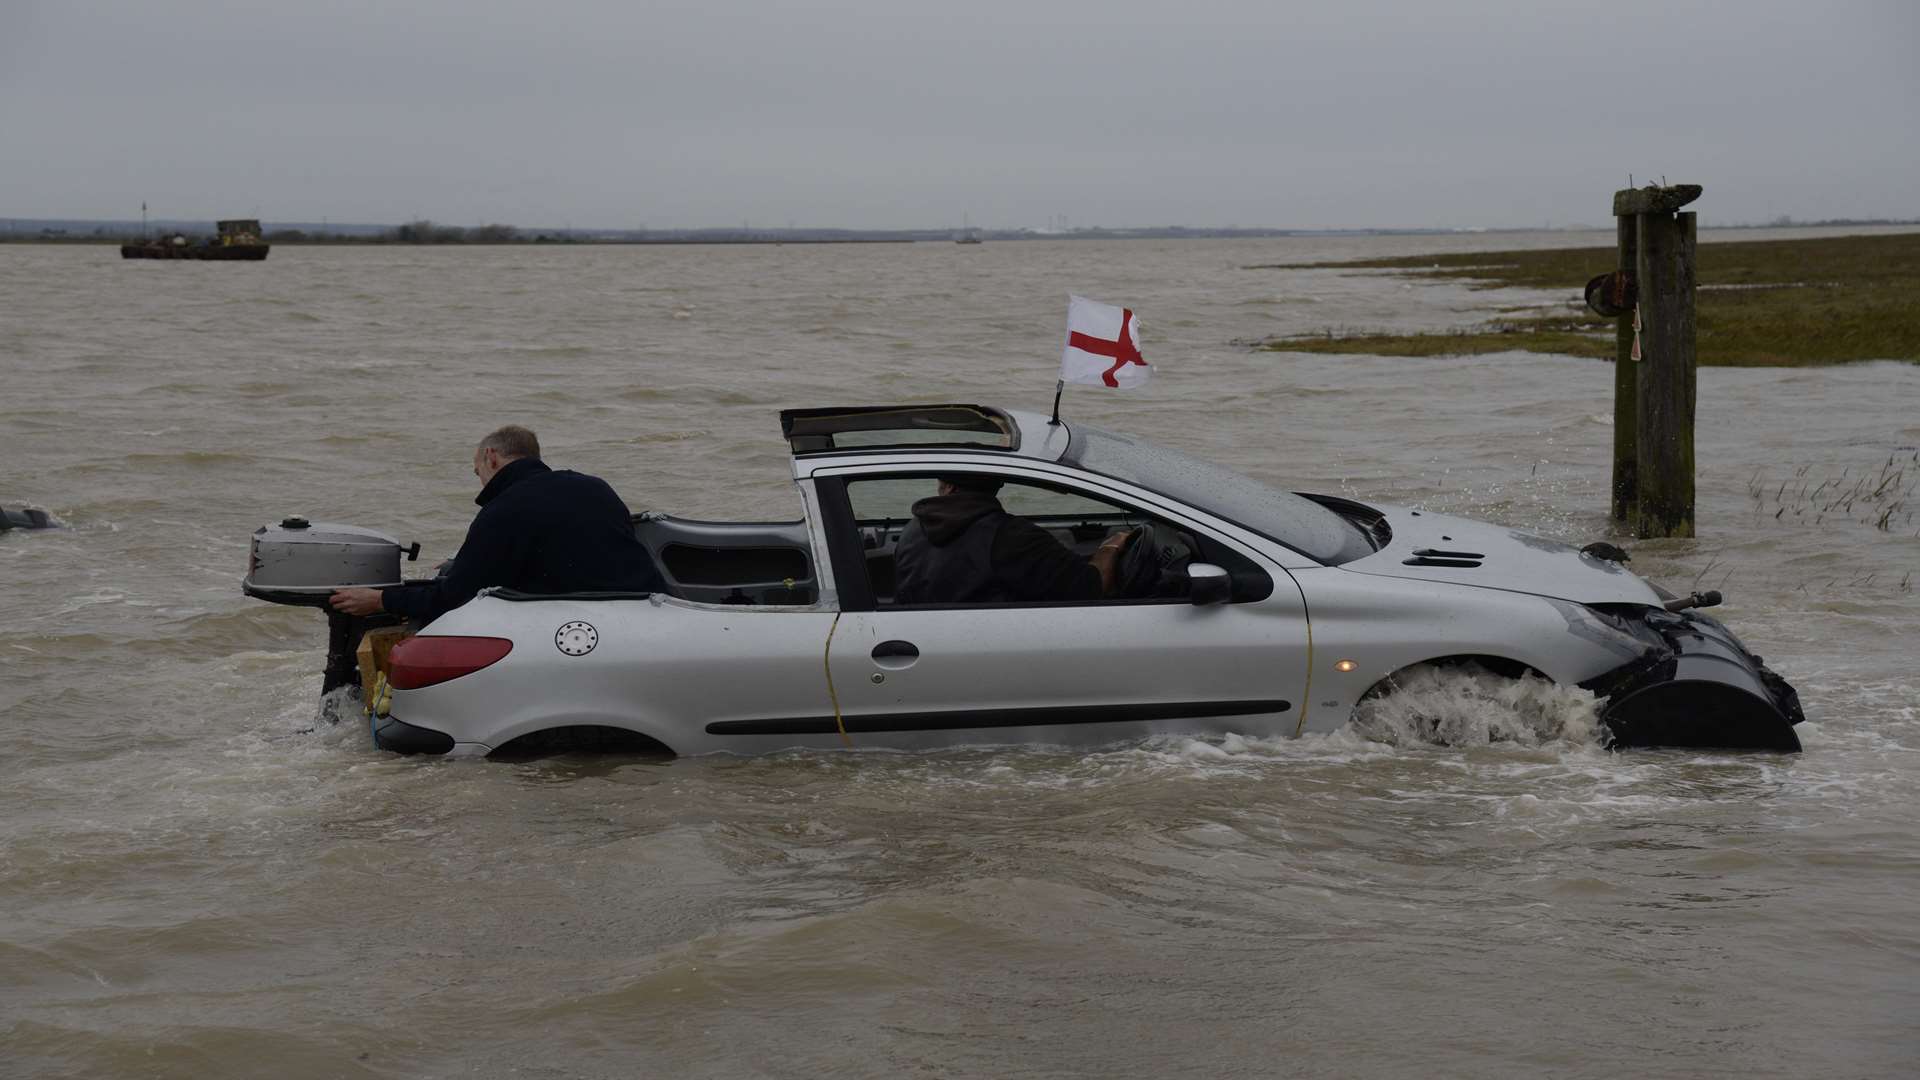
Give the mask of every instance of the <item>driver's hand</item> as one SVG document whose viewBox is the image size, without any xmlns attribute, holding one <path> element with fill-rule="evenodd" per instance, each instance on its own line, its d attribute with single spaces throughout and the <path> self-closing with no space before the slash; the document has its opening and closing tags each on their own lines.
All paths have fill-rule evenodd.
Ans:
<svg viewBox="0 0 1920 1080">
<path fill-rule="evenodd" d="M 1100 576 L 1103 595 L 1110 597 L 1114 595 L 1118 576 L 1118 562 L 1138 531 L 1137 529 L 1111 535 L 1103 541 L 1088 560 Z"/>
</svg>

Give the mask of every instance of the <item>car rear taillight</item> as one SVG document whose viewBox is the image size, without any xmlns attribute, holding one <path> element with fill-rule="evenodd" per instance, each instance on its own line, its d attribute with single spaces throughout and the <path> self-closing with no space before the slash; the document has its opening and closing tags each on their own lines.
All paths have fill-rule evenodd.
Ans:
<svg viewBox="0 0 1920 1080">
<path fill-rule="evenodd" d="M 410 690 L 438 684 L 475 672 L 504 658 L 513 649 L 511 640 L 491 637 L 445 636 L 416 636 L 404 640 L 391 649 L 389 683 L 396 690 Z"/>
</svg>

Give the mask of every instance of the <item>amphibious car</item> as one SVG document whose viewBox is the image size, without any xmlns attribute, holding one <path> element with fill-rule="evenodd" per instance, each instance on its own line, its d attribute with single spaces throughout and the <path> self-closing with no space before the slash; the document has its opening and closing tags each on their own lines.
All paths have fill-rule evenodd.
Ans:
<svg viewBox="0 0 1920 1080">
<path fill-rule="evenodd" d="M 1204 461 L 1089 425 L 977 404 L 794 409 L 780 414 L 804 516 L 792 522 L 706 522 L 640 512 L 634 527 L 668 581 L 663 593 L 530 595 L 492 588 L 395 645 L 379 673 L 355 671 L 352 648 L 366 625 L 335 613 L 329 686 L 367 677 L 373 741 L 398 752 L 483 756 L 575 741 L 672 754 L 1003 743 L 1102 744 L 1170 733 L 1284 735 L 1340 729 L 1363 699 L 1392 692 L 1402 676 L 1422 668 L 1473 663 L 1498 674 L 1584 686 L 1604 698 L 1602 719 L 1613 745 L 1797 750 L 1798 695 L 1702 608 L 1718 596 L 1675 597 L 1624 568 L 1625 553 L 1602 543 L 1580 548 L 1498 526 L 1416 509 L 1274 489 Z M 1092 603 L 894 604 L 894 554 L 914 501 L 932 493 L 938 476 L 983 473 L 1003 481 L 1001 503 L 1084 554 L 1119 530 L 1135 530 L 1112 598 Z M 320 607 L 333 587 L 399 582 L 400 545 L 379 532 L 293 520 L 256 532 L 248 594 Z"/>
</svg>

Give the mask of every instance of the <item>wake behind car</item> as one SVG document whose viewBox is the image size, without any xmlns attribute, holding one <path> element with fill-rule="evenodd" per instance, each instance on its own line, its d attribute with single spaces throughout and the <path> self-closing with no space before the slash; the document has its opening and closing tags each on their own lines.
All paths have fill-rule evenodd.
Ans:
<svg viewBox="0 0 1920 1080">
<path fill-rule="evenodd" d="M 791 409 L 780 414 L 804 517 L 784 522 L 705 522 L 641 512 L 633 524 L 667 581 L 664 592 L 534 595 L 491 588 L 395 646 L 379 673 L 356 671 L 352 648 L 367 624 L 333 613 L 327 689 L 366 677 L 375 744 L 399 752 L 479 756 L 582 743 L 673 754 L 1001 743 L 1102 744 L 1162 734 L 1294 735 L 1340 729 L 1361 701 L 1390 693 L 1414 671 L 1471 664 L 1509 678 L 1538 677 L 1596 692 L 1612 745 L 1797 750 L 1798 695 L 1719 622 L 1700 612 L 1717 594 L 1677 598 L 1625 569 L 1620 551 L 1599 543 L 1583 549 L 1472 520 L 1333 496 L 1279 491 L 1207 462 L 1095 427 L 977 404 Z M 1084 556 L 1117 532 L 1133 533 L 1111 596 L 1090 602 L 894 603 L 895 556 L 916 500 L 933 493 L 936 478 L 968 474 L 999 480 L 1001 504 Z M 401 546 L 377 531 L 293 519 L 255 533 L 247 594 L 319 607 L 334 588 L 399 583 Z"/>
</svg>

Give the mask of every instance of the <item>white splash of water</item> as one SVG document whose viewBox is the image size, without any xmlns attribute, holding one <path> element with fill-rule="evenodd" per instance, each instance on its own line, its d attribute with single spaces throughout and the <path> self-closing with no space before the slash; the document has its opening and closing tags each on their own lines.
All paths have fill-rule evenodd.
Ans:
<svg viewBox="0 0 1920 1080">
<path fill-rule="evenodd" d="M 356 684 L 349 684 L 335 689 L 321 697 L 315 717 L 315 728 L 331 728 L 339 726 L 346 726 L 364 731 L 367 721 L 367 713 L 360 687 Z"/>
<path fill-rule="evenodd" d="M 1473 664 L 1446 668 L 1419 668 L 1402 675 L 1392 691 L 1360 703 L 1349 722 L 1349 728 L 1363 738 L 1396 746 L 1477 746 L 1502 743 L 1534 747 L 1551 742 L 1599 746 L 1606 732 L 1599 719 L 1600 701 L 1590 692 L 1576 687 L 1558 685 L 1540 677 L 1506 678 Z"/>
</svg>

